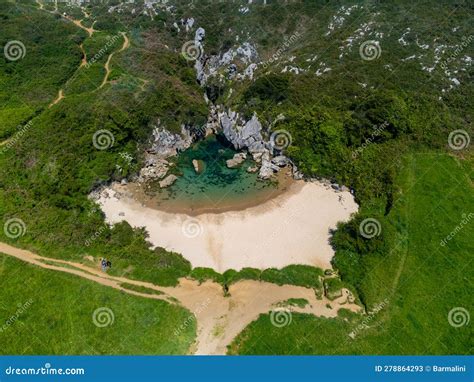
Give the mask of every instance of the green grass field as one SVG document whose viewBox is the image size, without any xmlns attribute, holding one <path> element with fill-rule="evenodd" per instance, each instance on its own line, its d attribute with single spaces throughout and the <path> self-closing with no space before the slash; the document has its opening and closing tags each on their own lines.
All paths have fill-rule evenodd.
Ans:
<svg viewBox="0 0 474 382">
<path fill-rule="evenodd" d="M 0 305 L 0 354 L 42 354 L 71 355 L 86 354 L 90 355 L 109 354 L 185 354 L 195 337 L 195 320 L 189 320 L 189 324 L 178 335 L 172 334 L 178 325 L 186 321 L 191 313 L 185 309 L 160 301 L 132 296 L 101 285 L 66 274 L 39 268 L 0 254 L 0 282 L 2 293 Z M 95 326 L 93 316 L 95 311 L 100 308 L 107 308 L 112 311 L 113 323 L 110 314 L 106 312 L 102 318 L 97 317 L 97 323 L 112 323 L 103 327 Z"/>
<path fill-rule="evenodd" d="M 466 225 L 444 246 L 439 243 L 463 221 L 463 214 L 469 215 L 474 204 L 474 196 L 471 178 L 458 159 L 444 154 L 412 154 L 403 159 L 404 166 L 398 179 L 398 195 L 392 210 L 381 223 L 383 230 L 390 225 L 396 230 L 388 254 L 373 256 L 368 263 L 367 271 L 360 285 L 370 308 L 382 307 L 377 313 L 369 316 L 344 315 L 334 319 L 325 319 L 294 313 L 292 322 L 288 327 L 280 328 L 273 327 L 268 315 L 263 315 L 241 333 L 230 348 L 230 354 L 472 354 L 472 326 L 453 327 L 448 323 L 448 313 L 457 306 L 473 312 L 472 288 L 473 284 L 472 262 L 474 225 L 472 221 Z M 348 335 L 355 330 L 356 334 L 354 340 Z M 358 328 L 363 322 L 369 328 Z"/>
</svg>

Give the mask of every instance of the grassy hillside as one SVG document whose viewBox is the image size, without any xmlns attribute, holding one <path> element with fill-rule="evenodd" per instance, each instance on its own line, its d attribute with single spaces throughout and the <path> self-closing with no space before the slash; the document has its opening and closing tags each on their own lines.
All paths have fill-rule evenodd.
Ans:
<svg viewBox="0 0 474 382">
<path fill-rule="evenodd" d="M 104 354 L 182 354 L 187 352 L 195 337 L 195 321 L 189 319 L 190 312 L 162 301 L 151 300 L 133 296 L 73 276 L 39 268 L 0 254 L 0 272 L 2 296 L 0 307 L 0 330 L 1 354 L 53 354 L 57 355 Z M 170 335 L 180 323 L 188 319 L 189 324 L 178 336 Z M 99 326 L 94 323 L 94 312 L 101 307 L 104 312 L 96 311 L 95 320 Z"/>
<path fill-rule="evenodd" d="M 369 311 L 380 310 L 373 315 L 361 316 L 341 314 L 335 319 L 327 319 L 295 314 L 290 325 L 283 328 L 277 328 L 272 325 L 268 315 L 263 315 L 241 333 L 230 348 L 232 354 L 472 354 L 472 331 L 470 326 L 454 327 L 449 324 L 448 315 L 452 308 L 461 307 L 472 312 L 473 306 L 471 295 L 474 280 L 472 270 L 473 237 L 474 231 L 472 221 L 464 226 L 445 246 L 439 244 L 472 212 L 471 208 L 474 204 L 474 195 L 471 178 L 457 158 L 435 153 L 419 153 L 406 156 L 403 161 L 403 167 L 397 179 L 397 196 L 391 213 L 379 221 L 389 245 L 387 253 L 365 252 L 358 262 L 353 258 L 361 255 L 347 248 L 337 253 L 335 262 L 352 260 L 353 273 L 359 271 L 359 287 L 363 294 Z M 344 243 L 353 243 L 357 240 L 368 241 L 356 233 L 349 239 L 352 234 L 350 227 L 342 227 L 340 235 L 346 235 Z M 356 335 L 354 340 L 348 335 L 354 331 Z"/>
</svg>

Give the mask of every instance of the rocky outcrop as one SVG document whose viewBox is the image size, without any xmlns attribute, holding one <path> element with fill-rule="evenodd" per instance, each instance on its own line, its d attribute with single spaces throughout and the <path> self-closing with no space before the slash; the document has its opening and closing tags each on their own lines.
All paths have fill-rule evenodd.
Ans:
<svg viewBox="0 0 474 382">
<path fill-rule="evenodd" d="M 247 156 L 245 153 L 238 153 L 234 155 L 233 158 L 226 161 L 226 164 L 228 168 L 235 168 L 241 165 L 245 160 Z"/>
<path fill-rule="evenodd" d="M 186 150 L 193 142 L 193 137 L 187 128 L 183 125 L 181 129 L 181 134 L 174 134 L 159 125 L 161 124 L 158 121 L 158 126 L 153 129 L 150 146 L 145 155 L 145 162 L 144 166 L 140 171 L 137 181 L 141 183 L 163 179 L 167 174 L 171 164 L 165 159 L 177 154 L 182 151 Z"/>
<path fill-rule="evenodd" d="M 253 116 L 250 120 L 242 124 L 242 122 L 239 118 L 238 114 L 232 111 L 227 112 L 222 112 L 218 114 L 219 123 L 223 133 L 228 141 L 238 150 L 247 148 L 250 154 L 262 154 L 266 151 L 268 146 L 263 139 L 262 134 L 262 126 L 255 114 Z"/>
<path fill-rule="evenodd" d="M 268 153 L 264 153 L 262 157 L 262 162 L 259 172 L 259 178 L 262 179 L 268 179 L 270 178 L 276 173 L 280 170 L 280 167 L 272 163 L 270 159 L 270 154 Z"/>
<path fill-rule="evenodd" d="M 145 161 L 145 165 L 140 171 L 137 181 L 141 183 L 152 180 L 156 180 L 161 179 L 165 177 L 169 169 L 170 163 L 166 160 L 161 158 L 155 157 L 157 155 L 147 154 L 147 158 Z"/>
<path fill-rule="evenodd" d="M 193 159 L 192 162 L 195 172 L 198 173 L 200 172 L 199 161 L 195 159 Z"/>
<path fill-rule="evenodd" d="M 289 158 L 283 155 L 278 155 L 271 160 L 271 163 L 275 165 L 280 167 L 284 167 L 288 165 L 290 162 Z"/>
<path fill-rule="evenodd" d="M 166 178 L 159 182 L 160 189 L 161 188 L 165 188 L 170 186 L 178 179 L 176 175 L 170 174 L 172 175 L 168 175 Z"/>
<path fill-rule="evenodd" d="M 170 132 L 164 128 L 160 127 L 156 127 L 153 131 L 152 137 L 152 141 L 150 149 L 148 150 L 149 154 L 154 155 L 158 158 L 167 158 L 176 155 L 178 152 L 183 151 L 189 147 L 192 143 L 193 139 L 191 135 L 184 125 L 183 125 L 181 129 L 181 134 L 174 134 Z"/>
</svg>

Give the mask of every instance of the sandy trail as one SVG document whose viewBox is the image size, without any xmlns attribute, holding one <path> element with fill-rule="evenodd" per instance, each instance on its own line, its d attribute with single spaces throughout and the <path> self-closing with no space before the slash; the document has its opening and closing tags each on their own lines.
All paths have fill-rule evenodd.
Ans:
<svg viewBox="0 0 474 382">
<path fill-rule="evenodd" d="M 96 30 L 93 28 L 93 24 L 91 27 L 87 27 L 82 24 L 82 20 L 73 19 L 73 18 L 67 15 L 63 15 L 63 17 L 74 23 L 77 26 L 84 30 L 88 33 L 89 37 L 91 37 Z"/>
<path fill-rule="evenodd" d="M 82 42 L 79 46 L 83 55 L 79 68 L 85 67 L 87 64 L 87 56 L 83 46 L 83 44 Z"/>
<path fill-rule="evenodd" d="M 108 57 L 104 67 L 105 67 L 106 73 L 102 82 L 99 88 L 102 88 L 107 82 L 111 71 L 110 68 L 110 63 L 113 56 L 116 52 L 112 52 Z M 130 42 L 125 32 L 120 32 L 122 35 L 124 39 L 123 45 L 122 46 L 118 52 L 122 52 L 130 46 Z"/>
<path fill-rule="evenodd" d="M 138 281 L 122 277 L 115 277 L 102 272 L 97 268 L 75 262 L 43 257 L 26 250 L 19 249 L 0 242 L 0 252 L 26 262 L 46 269 L 67 273 L 140 297 L 167 301 L 172 304 L 176 298 L 185 308 L 193 312 L 188 321 L 196 318 L 197 326 L 197 338 L 192 350 L 196 354 L 225 354 L 228 346 L 235 337 L 249 324 L 261 314 L 266 313 L 275 308 L 275 304 L 293 298 L 304 298 L 310 303 L 304 308 L 291 307 L 277 314 L 288 324 L 291 324 L 291 312 L 298 312 L 334 318 L 341 307 L 355 311 L 360 311 L 360 307 L 347 302 L 347 290 L 339 300 L 331 301 L 324 297 L 318 301 L 312 289 L 289 285 L 279 286 L 274 284 L 249 280 L 240 281 L 230 286 L 229 291 L 230 296 L 224 297 L 222 286 L 210 281 L 200 284 L 196 281 L 187 279 L 180 279 L 178 287 L 161 287 L 151 283 Z M 142 293 L 122 287 L 122 282 L 163 292 L 159 295 Z M 178 335 L 189 322 L 177 322 L 173 335 Z M 327 308 L 327 304 L 331 305 L 333 309 Z"/>
<path fill-rule="evenodd" d="M 43 10 L 44 9 L 44 5 L 38 0 L 36 0 L 36 2 L 38 5 L 40 10 Z"/>
<path fill-rule="evenodd" d="M 284 193 L 262 204 L 237 211 L 230 211 L 218 213 L 205 213 L 193 216 L 182 213 L 173 213 L 146 207 L 136 200 L 127 187 L 116 184 L 100 193 L 98 202 L 109 223 L 117 223 L 124 220 L 134 227 L 145 227 L 150 236 L 149 240 L 155 246 L 182 254 L 195 267 L 209 267 L 221 273 L 229 269 L 239 270 L 245 267 L 264 269 L 273 267 L 280 268 L 293 264 L 304 264 L 324 268 L 332 268 L 331 263 L 334 252 L 329 242 L 331 229 L 335 229 L 338 222 L 349 220 L 352 213 L 356 212 L 358 207 L 349 191 L 335 192 L 330 186 L 317 182 L 297 181 Z"/>
<path fill-rule="evenodd" d="M 53 100 L 53 102 L 48 106 L 51 107 L 56 104 L 60 102 L 61 100 L 65 98 L 64 94 L 63 89 L 60 89 L 58 93 L 57 99 Z"/>
</svg>

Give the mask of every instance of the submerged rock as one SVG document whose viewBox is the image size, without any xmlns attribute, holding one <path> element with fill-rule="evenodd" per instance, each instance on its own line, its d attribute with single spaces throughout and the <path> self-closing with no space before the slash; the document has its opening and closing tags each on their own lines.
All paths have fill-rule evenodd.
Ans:
<svg viewBox="0 0 474 382">
<path fill-rule="evenodd" d="M 238 166 L 244 162 L 246 158 L 246 154 L 244 153 L 236 153 L 233 158 L 226 161 L 227 167 L 232 168 L 238 167 Z"/>
<path fill-rule="evenodd" d="M 250 166 L 247 168 L 247 172 L 252 173 L 256 173 L 258 170 L 259 172 L 259 170 L 258 166 Z"/>
<path fill-rule="evenodd" d="M 194 169 L 196 173 L 199 173 L 200 171 L 199 161 L 195 159 L 193 159 L 192 162 Z"/>
<path fill-rule="evenodd" d="M 170 186 L 179 178 L 173 174 L 169 175 L 166 178 L 159 182 L 160 188 L 165 188 Z"/>
</svg>

